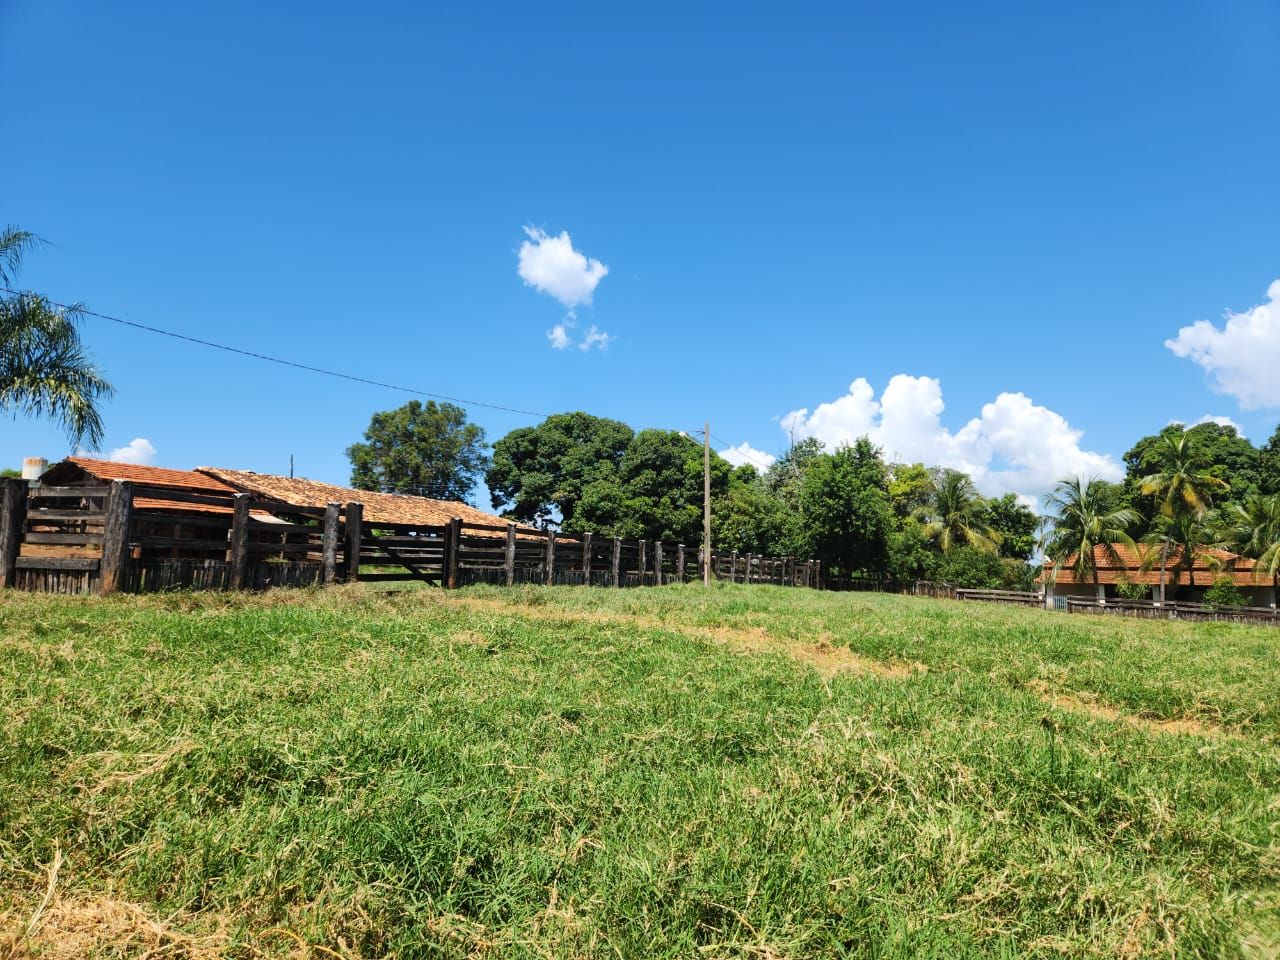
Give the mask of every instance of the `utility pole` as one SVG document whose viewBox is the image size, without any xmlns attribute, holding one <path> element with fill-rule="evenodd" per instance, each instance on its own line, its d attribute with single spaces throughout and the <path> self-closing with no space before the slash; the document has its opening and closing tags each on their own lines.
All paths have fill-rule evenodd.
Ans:
<svg viewBox="0 0 1280 960">
<path fill-rule="evenodd" d="M 711 509 L 710 492 L 711 488 L 710 473 L 710 441 L 709 422 L 705 422 L 704 427 L 704 519 L 703 542 L 703 567 L 704 585 L 710 587 L 711 578 Z"/>
</svg>

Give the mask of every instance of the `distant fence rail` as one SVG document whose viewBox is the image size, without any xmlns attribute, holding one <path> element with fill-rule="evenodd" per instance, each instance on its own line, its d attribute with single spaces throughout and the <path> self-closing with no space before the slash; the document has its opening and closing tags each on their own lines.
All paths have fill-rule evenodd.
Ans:
<svg viewBox="0 0 1280 960">
<path fill-rule="evenodd" d="M 1280 611 L 1271 607 L 1244 607 L 1168 601 L 1162 604 L 1155 601 L 1109 599 L 1102 603 L 1092 599 L 1066 598 L 1065 608 L 1068 613 L 1119 616 L 1141 619 L 1176 620 L 1195 622 L 1226 622 L 1280 626 Z"/>
</svg>

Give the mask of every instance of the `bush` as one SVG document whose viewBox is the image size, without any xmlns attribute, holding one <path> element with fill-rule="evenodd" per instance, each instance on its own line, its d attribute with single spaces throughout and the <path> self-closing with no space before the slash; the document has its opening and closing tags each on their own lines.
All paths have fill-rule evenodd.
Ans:
<svg viewBox="0 0 1280 960">
<path fill-rule="evenodd" d="M 1149 585 L 1140 583 L 1134 583 L 1122 574 L 1116 584 L 1117 595 L 1123 600 L 1139 600 L 1150 599 L 1151 589 Z"/>
<path fill-rule="evenodd" d="M 1002 589 L 1005 581 L 1001 558 L 993 553 L 988 553 L 971 546 L 959 546 L 944 554 L 936 572 L 938 579 L 961 588 L 976 589 Z"/>
<path fill-rule="evenodd" d="M 1214 606 L 1246 606 L 1246 598 L 1229 576 L 1222 576 L 1217 579 L 1211 587 L 1206 590 L 1204 597 L 1204 602 Z"/>
</svg>

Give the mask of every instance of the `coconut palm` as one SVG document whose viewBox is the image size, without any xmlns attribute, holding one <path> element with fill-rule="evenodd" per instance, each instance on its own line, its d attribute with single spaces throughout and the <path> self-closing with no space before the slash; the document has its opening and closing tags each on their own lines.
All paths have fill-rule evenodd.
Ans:
<svg viewBox="0 0 1280 960">
<path fill-rule="evenodd" d="M 969 476 L 959 471 L 946 470 L 932 481 L 931 502 L 926 509 L 925 536 L 936 541 L 944 554 L 955 546 L 966 544 L 986 552 L 995 552 L 1001 540 L 1000 534 L 981 520 L 982 500 Z"/>
<path fill-rule="evenodd" d="M 1218 533 L 1218 522 L 1212 513 L 1198 514 L 1183 509 L 1172 516 L 1159 515 L 1155 519 L 1152 531 L 1144 538 L 1145 542 L 1159 547 L 1158 552 L 1148 553 L 1143 562 L 1143 569 L 1150 569 L 1158 558 L 1161 565 L 1160 597 L 1163 604 L 1165 597 L 1168 558 L 1176 553 L 1179 557 L 1173 571 L 1185 570 L 1187 586 L 1195 587 L 1194 570 L 1196 561 L 1204 556 L 1214 568 L 1221 565 L 1219 558 L 1209 551 L 1223 548 L 1224 544 Z"/>
<path fill-rule="evenodd" d="M 113 393 L 111 386 L 103 379 L 82 345 L 77 325 L 82 313 L 78 305 L 65 309 L 55 307 L 44 297 L 30 292 L 8 292 L 16 277 L 24 254 L 40 242 L 33 234 L 11 227 L 0 230 L 0 293 L 0 410 L 54 420 L 66 429 L 73 448 L 86 440 L 91 447 L 101 444 L 103 426 L 99 403 Z"/>
<path fill-rule="evenodd" d="M 1278 599 L 1280 597 L 1280 494 L 1270 495 L 1251 494 L 1242 502 L 1229 504 L 1222 510 L 1223 543 L 1232 551 L 1255 560 L 1254 573 L 1255 579 L 1264 575 L 1271 577 Z"/>
<path fill-rule="evenodd" d="M 1156 497 L 1159 515 L 1165 519 L 1153 532 L 1153 542 L 1160 544 L 1160 602 L 1165 600 L 1167 577 L 1167 562 L 1172 548 L 1178 544 L 1178 537 L 1194 540 L 1206 532 L 1196 525 L 1211 509 L 1213 493 L 1228 489 L 1228 484 L 1204 469 L 1203 461 L 1192 451 L 1185 432 L 1166 436 L 1157 451 L 1164 459 L 1164 469 L 1143 478 L 1140 482 L 1141 493 Z M 1183 562 L 1193 562 L 1194 556 L 1189 560 L 1184 556 Z"/>
<path fill-rule="evenodd" d="M 1067 560 L 1071 560 L 1073 572 L 1078 582 L 1090 577 L 1096 588 L 1099 583 L 1095 552 L 1100 546 L 1105 556 L 1117 565 L 1123 563 L 1115 544 L 1135 545 L 1127 530 L 1140 519 L 1132 509 L 1114 509 L 1103 483 L 1096 479 L 1073 478 L 1059 482 L 1054 490 L 1046 499 L 1050 532 L 1045 545 L 1048 555 L 1054 559 L 1053 572 L 1055 576 Z"/>
</svg>

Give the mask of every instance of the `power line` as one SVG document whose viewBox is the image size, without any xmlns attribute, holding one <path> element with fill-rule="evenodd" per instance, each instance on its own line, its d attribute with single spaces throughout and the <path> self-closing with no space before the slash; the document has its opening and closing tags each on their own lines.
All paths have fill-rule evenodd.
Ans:
<svg viewBox="0 0 1280 960">
<path fill-rule="evenodd" d="M 50 304 L 63 310 L 94 317 L 143 331 L 175 339 L 314 373 L 363 384 L 455 403 L 465 406 L 482 407 L 537 418 L 546 418 L 547 414 L 492 403 L 449 396 L 314 366 L 208 340 L 90 310 L 81 306 L 70 305 L 48 300 Z M 7 287 L 0 288 L 12 295 L 23 294 Z"/>
</svg>

